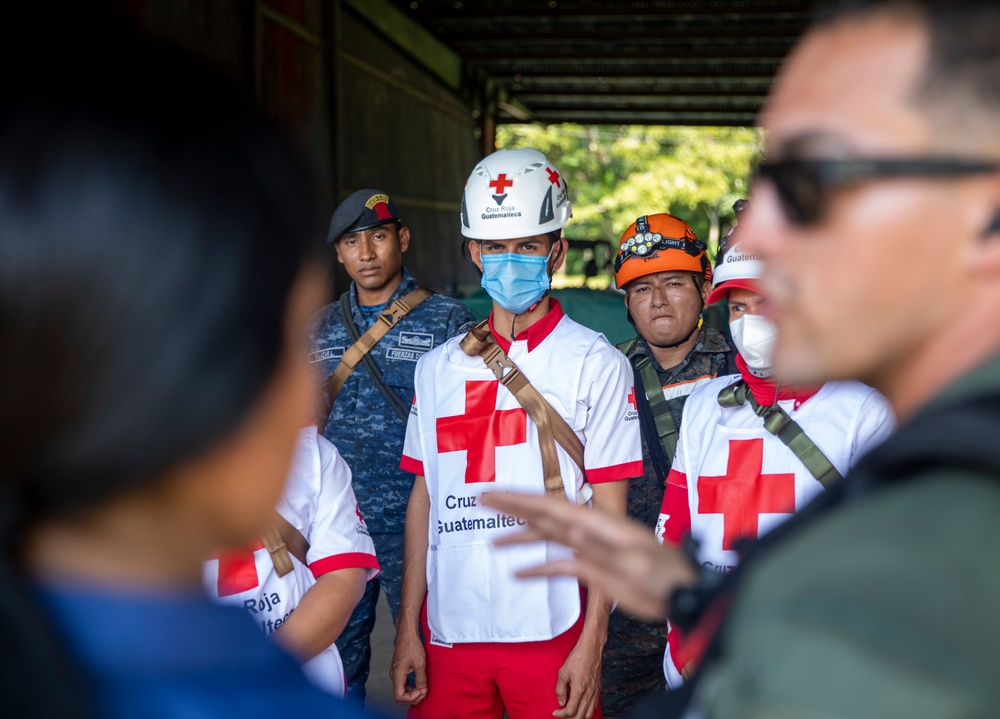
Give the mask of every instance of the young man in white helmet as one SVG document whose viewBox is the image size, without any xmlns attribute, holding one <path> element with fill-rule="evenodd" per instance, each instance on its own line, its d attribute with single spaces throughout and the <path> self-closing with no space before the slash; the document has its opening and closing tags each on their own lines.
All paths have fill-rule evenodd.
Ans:
<svg viewBox="0 0 1000 719">
<path fill-rule="evenodd" d="M 584 599 L 575 580 L 516 581 L 514 572 L 544 559 L 572 556 L 554 543 L 536 542 L 512 551 L 494 548 L 493 540 L 515 528 L 520 520 L 485 510 L 478 502 L 480 493 L 513 490 L 541 494 L 547 490 L 572 503 L 592 503 L 614 513 L 624 514 L 628 479 L 642 474 L 643 467 L 631 367 L 604 337 L 570 320 L 548 292 L 551 274 L 563 263 L 567 243 L 559 234 L 571 215 L 566 182 L 557 168 L 535 149 L 496 152 L 478 164 L 466 184 L 462 204 L 462 229 L 473 261 L 483 272 L 482 285 L 493 300 L 493 312 L 482 332 L 490 346 L 502 349 L 582 445 L 582 469 L 571 457 L 561 439 L 555 451 L 561 483 L 550 485 L 541 454 L 552 435 L 512 393 L 513 383 L 502 386 L 481 355 L 469 352 L 458 337 L 426 354 L 417 365 L 416 388 L 401 465 L 417 476 L 407 511 L 403 585 L 392 674 L 397 701 L 411 705 L 410 716 L 499 718 L 506 712 L 511 718 L 600 716 L 600 667 L 612 599 L 595 591 Z M 410 671 L 416 674 L 415 686 L 405 684 Z M 424 644 L 417 632 L 423 623 Z"/>
<path fill-rule="evenodd" d="M 786 386 L 771 379 L 771 349 L 777 334 L 774 324 L 760 312 L 766 301 L 757 282 L 764 268 L 760 258 L 743 250 L 738 242 L 738 227 L 719 250 L 709 303 L 727 299 L 731 334 L 738 353 L 736 363 L 739 374 L 719 377 L 692 393 L 686 405 L 676 452 L 667 483 L 656 534 L 659 539 L 679 546 L 690 534 L 699 566 L 725 575 L 739 562 L 741 542 L 755 541 L 794 514 L 844 475 L 868 449 L 884 441 L 895 425 L 889 404 L 877 391 L 856 381 L 830 382 L 818 387 Z M 678 626 L 670 625 L 663 669 L 669 688 L 676 689 L 692 674 L 704 649 L 704 636 L 686 636 Z"/>
</svg>

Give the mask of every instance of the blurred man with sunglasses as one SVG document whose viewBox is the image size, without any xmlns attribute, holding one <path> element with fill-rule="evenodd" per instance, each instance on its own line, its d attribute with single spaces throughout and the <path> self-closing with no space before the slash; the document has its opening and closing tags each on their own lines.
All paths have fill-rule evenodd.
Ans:
<svg viewBox="0 0 1000 719">
<path fill-rule="evenodd" d="M 649 716 L 750 717 L 990 717 L 1000 705 L 1000 567 L 993 556 L 1000 542 L 1000 161 L 1000 9 L 996 1 L 883 0 L 835 8 L 808 33 L 783 67 L 762 117 L 769 154 L 754 187 L 743 243 L 767 263 L 762 283 L 780 334 L 774 349 L 775 369 L 787 381 L 803 384 L 854 377 L 883 391 L 901 422 L 896 434 L 866 456 L 842 482 L 766 537 L 716 586 L 668 547 L 656 551 L 638 528 L 519 497 L 490 497 L 488 503 L 532 522 L 531 538 L 550 537 L 587 550 L 572 563 L 533 572 L 583 574 L 596 586 L 615 586 L 620 605 L 653 617 L 669 607 L 672 617 L 713 638 L 698 674 Z"/>
</svg>

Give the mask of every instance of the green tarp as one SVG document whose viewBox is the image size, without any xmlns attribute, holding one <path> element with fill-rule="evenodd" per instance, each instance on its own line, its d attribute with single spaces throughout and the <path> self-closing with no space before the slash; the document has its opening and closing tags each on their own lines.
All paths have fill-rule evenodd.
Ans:
<svg viewBox="0 0 1000 719">
<path fill-rule="evenodd" d="M 613 345 L 635 336 L 634 329 L 627 319 L 623 295 L 613 290 L 596 290 L 581 288 L 566 288 L 552 291 L 552 296 L 559 300 L 565 312 L 577 322 L 604 334 Z M 492 306 L 490 298 L 482 291 L 475 295 L 460 299 L 480 322 L 488 316 Z"/>
</svg>

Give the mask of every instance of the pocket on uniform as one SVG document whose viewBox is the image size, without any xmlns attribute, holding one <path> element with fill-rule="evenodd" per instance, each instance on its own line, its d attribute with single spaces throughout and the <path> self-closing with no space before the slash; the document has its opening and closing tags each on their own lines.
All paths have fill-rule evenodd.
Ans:
<svg viewBox="0 0 1000 719">
<path fill-rule="evenodd" d="M 408 403 L 412 399 L 415 369 L 417 362 L 427 350 L 417 346 L 418 339 L 426 344 L 433 344 L 433 336 L 428 334 L 423 339 L 414 337 L 412 343 L 408 344 L 404 341 L 408 335 L 415 335 L 423 333 L 401 333 L 388 336 L 373 350 L 382 354 L 380 366 L 384 367 L 383 378 L 386 384 L 401 391 Z"/>
</svg>

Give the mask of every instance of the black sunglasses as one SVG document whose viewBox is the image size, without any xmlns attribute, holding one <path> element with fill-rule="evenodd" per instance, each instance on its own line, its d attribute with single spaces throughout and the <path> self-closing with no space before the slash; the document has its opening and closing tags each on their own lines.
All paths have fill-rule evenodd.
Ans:
<svg viewBox="0 0 1000 719">
<path fill-rule="evenodd" d="M 813 224 L 821 219 L 827 206 L 827 196 L 831 189 L 847 186 L 875 179 L 897 177 L 955 177 L 964 175 L 995 172 L 1000 166 L 997 162 L 928 157 L 930 158 L 914 158 L 790 159 L 760 163 L 754 173 L 754 180 L 765 178 L 773 182 L 783 211 L 790 222 L 800 225 Z"/>
</svg>

